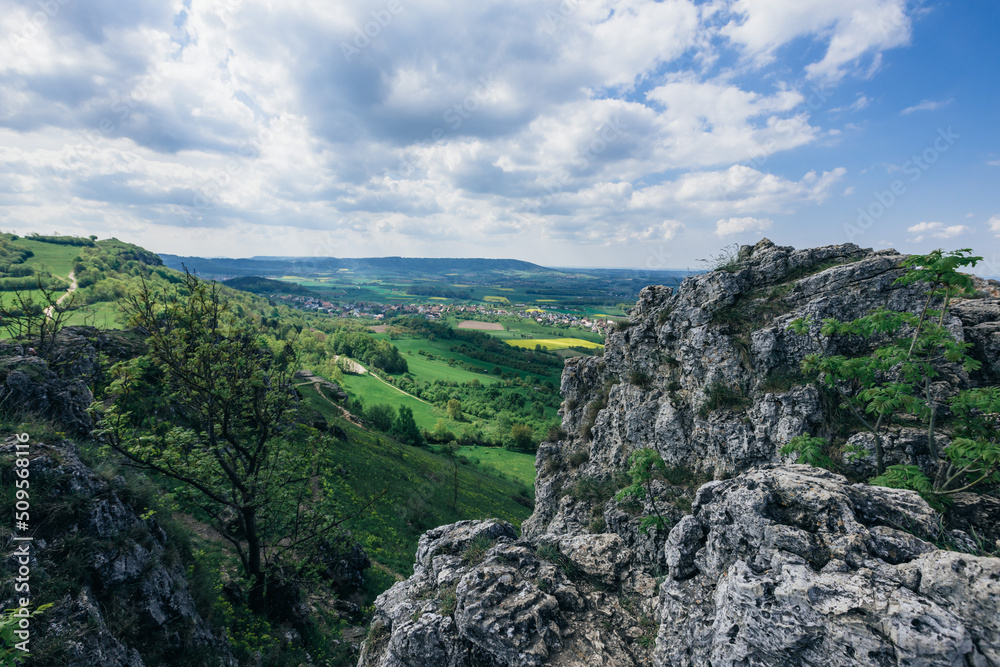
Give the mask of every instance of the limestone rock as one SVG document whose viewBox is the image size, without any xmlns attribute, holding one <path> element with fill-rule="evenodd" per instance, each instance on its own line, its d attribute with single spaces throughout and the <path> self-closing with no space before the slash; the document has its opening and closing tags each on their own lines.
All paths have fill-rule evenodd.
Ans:
<svg viewBox="0 0 1000 667">
<path fill-rule="evenodd" d="M 54 444 L 30 440 L 29 466 L 32 489 L 45 489 L 46 499 L 36 505 L 47 519 L 39 523 L 32 542 L 33 572 L 40 574 L 63 564 L 68 550 L 72 550 L 73 558 L 86 565 L 86 578 L 93 583 L 74 597 L 66 596 L 38 619 L 42 630 L 37 640 L 50 646 L 68 646 L 69 664 L 100 667 L 143 665 L 138 653 L 116 636 L 105 614 L 123 612 L 141 629 L 141 633 L 166 652 L 197 649 L 211 665 L 236 666 L 228 641 L 217 636 L 199 613 L 185 576 L 184 566 L 172 553 L 168 537 L 153 516 L 142 518 L 138 510 L 123 499 L 123 479 L 103 480 L 81 461 L 72 442 L 64 441 Z M 0 445 L 0 457 L 11 461 L 15 450 L 13 437 Z M 13 471 L 8 467 L 2 472 L 2 483 L 9 488 L 13 484 Z M 12 599 L 3 599 L 4 609 L 16 606 Z M 80 633 L 82 627 L 95 627 L 94 633 Z"/>
<path fill-rule="evenodd" d="M 1000 515 L 994 499 L 959 496 L 948 524 L 914 492 L 851 483 L 839 474 L 787 462 L 778 450 L 797 434 L 845 438 L 839 397 L 800 376 L 800 362 L 809 353 L 854 354 L 867 352 L 869 342 L 847 339 L 818 343 L 786 329 L 798 317 L 854 319 L 878 307 L 914 311 L 923 305 L 922 287 L 896 285 L 903 256 L 890 249 L 876 252 L 848 244 L 797 251 L 765 241 L 741 248 L 731 269 L 687 277 L 677 290 L 654 285 L 642 291 L 627 323 L 608 333 L 604 356 L 569 359 L 561 380 L 563 437 L 538 448 L 535 513 L 524 523 L 521 541 L 501 522 L 465 522 L 432 530 L 422 539 L 413 576 L 380 596 L 360 665 L 635 665 L 680 666 L 997 665 L 1000 560 L 940 548 L 989 552 Z M 943 399 L 947 386 L 980 386 L 1000 379 L 1000 287 L 978 281 L 980 298 L 956 301 L 946 326 L 984 366 L 976 374 L 950 368 L 948 382 L 931 388 Z M 653 447 L 668 465 L 667 481 L 655 480 L 647 497 L 618 502 L 632 451 Z M 885 438 L 886 462 L 930 466 L 925 431 L 898 427 Z M 875 472 L 872 438 L 859 432 L 847 444 L 856 456 L 847 469 L 858 480 Z M 670 530 L 640 529 L 642 520 L 660 514 Z M 942 432 L 936 445 L 946 447 L 949 439 Z M 482 552 L 483 533 L 492 545 Z"/>
<path fill-rule="evenodd" d="M 660 623 L 655 663 L 665 665 L 919 664 L 924 665 L 995 664 L 999 648 L 996 601 L 1000 595 L 1000 560 L 938 550 L 924 539 L 934 539 L 939 531 L 935 513 L 913 492 L 847 484 L 841 476 L 805 466 L 765 466 L 732 480 L 706 485 L 698 494 L 693 515 L 672 530 L 667 549 L 672 571 L 660 591 Z"/>
</svg>

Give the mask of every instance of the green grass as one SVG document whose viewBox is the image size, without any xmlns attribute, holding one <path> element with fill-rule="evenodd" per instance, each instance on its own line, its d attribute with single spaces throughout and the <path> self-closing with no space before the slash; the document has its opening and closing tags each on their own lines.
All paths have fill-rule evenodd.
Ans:
<svg viewBox="0 0 1000 667">
<path fill-rule="evenodd" d="M 498 322 L 506 328 L 502 331 L 492 330 L 485 330 L 481 332 L 503 340 L 512 339 L 519 339 L 526 335 L 535 338 L 550 338 L 573 337 L 596 343 L 603 343 L 603 336 L 599 333 L 577 328 L 563 328 L 544 325 L 530 318 L 523 318 L 502 316 Z M 460 320 L 456 318 L 449 318 L 445 321 L 452 327 L 456 327 Z"/>
<path fill-rule="evenodd" d="M 432 341 L 426 338 L 416 337 L 414 338 L 400 338 L 389 341 L 398 347 L 405 356 L 411 373 L 420 380 L 451 379 L 461 382 L 476 380 L 485 385 L 495 383 L 495 376 L 477 373 L 460 368 L 451 367 L 445 362 L 427 359 L 416 354 L 420 349 L 446 359 L 451 358 L 473 365 L 491 372 L 495 365 L 460 354 L 449 349 L 464 342 L 459 340 L 438 340 Z M 559 381 L 561 370 L 545 376 L 514 369 L 500 364 L 500 368 L 506 372 L 526 378 L 534 378 L 538 381 L 545 380 Z M 376 334 L 372 337 L 388 339 L 387 334 Z M 425 365 L 421 361 L 437 364 L 437 368 Z M 405 354 L 411 350 L 414 355 Z"/>
<path fill-rule="evenodd" d="M 33 241 L 25 238 L 21 238 L 14 242 L 16 245 L 24 247 L 32 251 L 35 254 L 26 261 L 25 265 L 38 269 L 43 268 L 60 277 L 66 277 L 73 268 L 73 259 L 80 255 L 81 247 Z"/>
<path fill-rule="evenodd" d="M 410 373 L 419 379 L 428 381 L 441 380 L 460 382 L 478 381 L 485 385 L 496 383 L 496 377 L 448 365 L 447 361 L 432 360 L 418 354 L 420 350 L 446 359 L 450 358 L 469 363 L 489 371 L 490 366 L 484 363 L 451 351 L 449 347 L 458 341 L 433 341 L 423 338 L 402 338 L 390 341 L 405 355 Z M 374 337 L 385 337 L 383 334 Z"/>
<path fill-rule="evenodd" d="M 458 423 L 448 419 L 445 411 L 435 407 L 402 392 L 367 373 L 363 375 L 356 375 L 344 374 L 343 379 L 344 388 L 352 399 L 361 396 L 366 406 L 383 403 L 398 407 L 404 405 L 412 409 L 416 423 L 421 429 L 432 429 L 438 419 L 445 419 L 451 429 L 458 427 Z"/>
<path fill-rule="evenodd" d="M 474 462 L 478 460 L 481 464 L 492 466 L 519 481 L 530 486 L 534 484 L 536 474 L 535 467 L 535 455 L 526 453 L 512 451 L 499 447 L 488 447 L 471 446 L 459 448 L 459 454 Z"/>
<path fill-rule="evenodd" d="M 329 423 L 337 425 L 347 433 L 347 442 L 332 441 L 323 453 L 325 468 L 332 472 L 323 479 L 327 490 L 337 498 L 342 513 L 346 515 L 362 507 L 368 500 L 384 490 L 385 494 L 369 511 L 347 522 L 347 526 L 373 559 L 405 577 L 410 574 L 419 536 L 432 527 L 464 519 L 499 518 L 518 526 L 531 512 L 526 496 L 526 485 L 519 479 L 503 479 L 463 464 L 458 465 L 458 501 L 452 510 L 454 469 L 452 461 L 427 449 L 402 445 L 373 432 L 362 429 L 338 417 L 331 406 L 304 392 L 306 405 L 323 414 Z"/>
</svg>

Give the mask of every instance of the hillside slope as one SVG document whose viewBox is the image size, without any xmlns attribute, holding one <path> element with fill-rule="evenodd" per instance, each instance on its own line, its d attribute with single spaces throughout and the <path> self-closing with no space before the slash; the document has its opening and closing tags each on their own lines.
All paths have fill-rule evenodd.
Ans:
<svg viewBox="0 0 1000 667">
<path fill-rule="evenodd" d="M 845 245 L 798 251 L 764 242 L 741 248 L 737 261 L 721 270 L 687 278 L 676 292 L 655 286 L 644 290 L 627 326 L 609 335 L 604 357 L 570 359 L 562 377 L 564 439 L 542 444 L 537 455 L 536 507 L 520 538 L 504 522 L 466 522 L 429 531 L 421 540 L 413 576 L 380 596 L 360 666 L 435 665 L 1000 665 L 1000 627 L 995 607 L 1000 595 L 999 503 L 995 497 L 963 493 L 945 518 L 914 492 L 859 484 L 826 470 L 788 463 L 778 450 L 793 437 L 806 433 L 848 439 L 860 456 L 843 470 L 856 480 L 873 474 L 870 444 L 827 393 L 798 373 L 799 363 L 816 345 L 785 330 L 796 317 L 851 319 L 885 303 L 893 310 L 916 312 L 922 304 L 920 288 L 895 285 L 903 256 Z M 957 370 L 954 381 L 964 386 L 994 385 L 1000 377 L 1000 284 L 978 282 L 980 298 L 956 303 L 946 325 L 983 365 L 973 375 Z M 655 449 L 670 466 L 651 486 L 669 529 L 640 526 L 658 510 L 648 499 L 615 501 L 615 493 L 627 485 L 628 456 L 642 447 Z M 927 466 L 927 452 L 905 427 L 887 438 L 887 461 Z M 827 353 L 846 352 L 858 341 L 826 342 Z"/>
</svg>

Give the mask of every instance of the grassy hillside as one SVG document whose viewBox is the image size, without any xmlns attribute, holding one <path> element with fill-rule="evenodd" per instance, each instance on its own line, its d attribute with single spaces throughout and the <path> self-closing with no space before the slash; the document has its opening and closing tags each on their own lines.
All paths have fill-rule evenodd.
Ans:
<svg viewBox="0 0 1000 667">
<path fill-rule="evenodd" d="M 344 432 L 347 439 L 333 441 L 325 455 L 327 468 L 334 472 L 325 479 L 328 490 L 336 496 L 345 515 L 357 510 L 371 498 L 384 490 L 385 494 L 371 510 L 349 522 L 349 529 L 377 562 L 402 575 L 410 575 L 419 535 L 429 528 L 463 519 L 497 517 L 518 525 L 531 513 L 531 488 L 524 478 L 502 479 L 467 465 L 458 463 L 458 497 L 453 509 L 455 465 L 448 458 L 422 448 L 403 445 L 379 434 L 360 428 L 344 419 L 340 410 L 310 387 L 302 387 L 300 392 L 307 407 Z"/>
</svg>

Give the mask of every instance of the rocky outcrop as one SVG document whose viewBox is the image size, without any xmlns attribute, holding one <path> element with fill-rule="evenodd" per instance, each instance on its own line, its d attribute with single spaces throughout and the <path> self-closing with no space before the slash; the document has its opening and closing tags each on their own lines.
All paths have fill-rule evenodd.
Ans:
<svg viewBox="0 0 1000 667">
<path fill-rule="evenodd" d="M 413 576 L 381 594 L 359 664 L 392 667 L 405 665 L 466 666 L 600 665 L 617 666 L 641 664 L 652 648 L 653 620 L 636 606 L 624 606 L 605 592 L 606 581 L 617 586 L 623 574 L 620 539 L 608 534 L 602 543 L 570 545 L 566 554 L 561 547 L 518 541 L 512 525 L 497 521 L 466 521 L 428 531 L 420 540 Z M 650 579 L 650 596 L 656 584 Z M 646 646 L 635 642 L 644 638 Z"/>
<path fill-rule="evenodd" d="M 783 461 L 778 449 L 799 434 L 845 437 L 836 399 L 797 372 L 809 352 L 856 353 L 865 351 L 859 340 L 818 341 L 786 330 L 797 317 L 853 319 L 881 306 L 912 311 L 922 306 L 921 286 L 897 286 L 902 256 L 891 250 L 873 252 L 850 244 L 798 251 L 765 242 L 743 247 L 728 269 L 690 277 L 675 291 L 662 287 L 645 288 L 627 323 L 608 334 L 604 356 L 568 360 L 562 379 L 564 438 L 538 447 L 535 507 L 520 537 L 500 522 L 465 522 L 432 530 L 422 539 L 414 575 L 380 596 L 360 665 L 834 665 L 1000 665 L 1000 559 L 969 554 L 1000 552 L 992 543 L 997 504 L 980 496 L 958 497 L 948 523 L 913 492 L 854 484 L 840 475 Z M 958 300 L 946 324 L 958 339 L 967 341 L 984 367 L 972 375 L 953 369 L 950 384 L 969 387 L 996 381 L 1000 295 L 994 285 L 980 282 L 980 299 Z M 618 501 L 632 451 L 653 447 L 668 464 L 667 475 L 652 482 L 652 497 Z M 926 434 L 901 427 L 885 437 L 887 463 L 927 464 Z M 872 444 L 860 433 L 849 442 L 857 455 L 847 472 L 862 480 L 873 472 Z"/>
<path fill-rule="evenodd" d="M 1000 595 L 1000 560 L 938 550 L 930 541 L 943 538 L 939 516 L 913 492 L 846 483 L 845 478 L 807 466 L 765 466 L 735 479 L 708 483 L 699 490 L 692 513 L 671 531 L 666 551 L 671 573 L 660 589 L 656 663 L 667 665 L 860 665 L 1000 665 L 1000 618 L 995 613 Z"/>
<path fill-rule="evenodd" d="M 134 356 L 143 345 L 127 332 L 103 331 L 87 326 L 75 326 L 62 329 L 42 359 L 27 345 L 0 343 L 0 406 L 10 414 L 37 414 L 65 428 L 67 433 L 86 436 L 93 429 L 93 422 L 87 411 L 93 401 L 93 396 L 89 387 L 104 380 L 109 366 L 115 362 Z"/>
<path fill-rule="evenodd" d="M 65 380 L 50 369 L 46 361 L 39 357 L 23 354 L 19 347 L 8 346 L 2 351 L 12 353 L 0 357 L 0 405 L 13 414 L 30 413 L 40 414 L 66 427 L 70 433 L 87 434 L 94 427 L 87 410 L 93 401 L 93 395 L 85 383 L 80 379 Z"/>
<path fill-rule="evenodd" d="M 319 376 L 309 370 L 300 370 L 295 372 L 294 379 L 296 384 L 310 384 L 322 388 L 327 396 L 335 400 L 343 400 L 347 398 L 347 393 L 337 384 L 325 378 Z"/>
<path fill-rule="evenodd" d="M 46 597 L 56 604 L 34 622 L 32 645 L 37 658 L 74 666 L 133 667 L 145 664 L 138 649 L 143 649 L 158 664 L 237 665 L 226 639 L 217 636 L 198 611 L 178 550 L 153 515 L 140 506 L 137 490 L 122 477 L 102 478 L 80 460 L 72 441 L 39 441 L 32 437 L 29 450 L 32 503 L 31 582 L 34 599 Z M 13 461 L 16 446 L 12 437 L 0 446 L 0 459 Z M 4 466 L 1 483 L 8 489 L 14 485 L 13 467 Z M 17 571 L 16 561 L 11 556 L 3 566 L 10 572 Z M 12 597 L 1 601 L 4 609 L 18 606 Z M 13 542 L 4 545 L 4 554 L 11 554 Z M 55 590 L 67 591 L 51 600 Z"/>
</svg>

